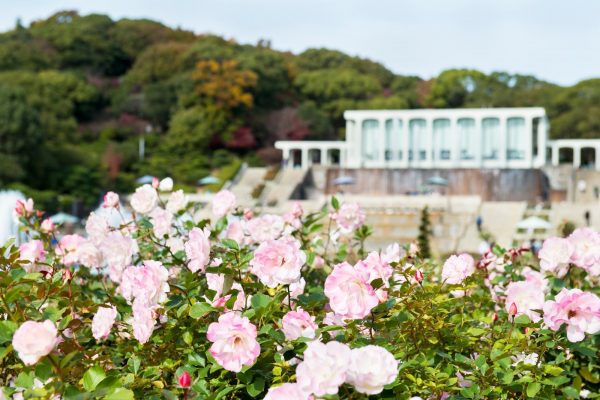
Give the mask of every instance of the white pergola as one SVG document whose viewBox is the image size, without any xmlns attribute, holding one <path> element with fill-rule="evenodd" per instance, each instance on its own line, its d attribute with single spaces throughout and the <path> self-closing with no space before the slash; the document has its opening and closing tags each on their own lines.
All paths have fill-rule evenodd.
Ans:
<svg viewBox="0 0 600 400">
<path fill-rule="evenodd" d="M 556 166 L 567 163 L 571 164 L 573 168 L 588 167 L 592 167 L 599 171 L 600 171 L 600 164 L 598 157 L 600 154 L 600 139 L 558 139 L 549 142 L 549 147 L 551 150 L 551 162 L 552 166 Z M 593 160 L 585 159 L 581 156 L 585 150 L 594 155 Z M 570 156 L 570 160 L 561 160 L 561 152 L 565 155 L 569 156 L 569 154 L 564 154 L 570 152 Z"/>
<path fill-rule="evenodd" d="M 335 164 L 347 168 L 539 168 L 545 164 L 549 125 L 544 108 L 529 108 L 432 109 L 410 110 L 351 110 L 344 113 L 346 121 L 346 141 L 277 141 L 275 147 L 283 151 L 283 159 L 286 166 L 305 168 L 317 162 L 326 165 Z M 334 153 L 339 154 L 335 160 Z"/>
</svg>

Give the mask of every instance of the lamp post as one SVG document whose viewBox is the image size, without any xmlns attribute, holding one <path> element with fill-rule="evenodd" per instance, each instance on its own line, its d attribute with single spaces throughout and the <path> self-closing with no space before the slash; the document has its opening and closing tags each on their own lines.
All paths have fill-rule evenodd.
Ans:
<svg viewBox="0 0 600 400">
<path fill-rule="evenodd" d="M 152 131 L 152 125 L 148 124 L 145 128 L 145 132 L 140 135 L 139 142 L 139 160 L 143 162 L 145 155 L 145 138 L 144 134 L 150 134 Z"/>
</svg>

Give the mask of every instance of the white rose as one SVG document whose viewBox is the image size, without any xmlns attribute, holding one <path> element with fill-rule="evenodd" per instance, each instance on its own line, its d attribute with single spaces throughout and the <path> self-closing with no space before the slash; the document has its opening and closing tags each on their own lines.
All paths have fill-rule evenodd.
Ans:
<svg viewBox="0 0 600 400">
<path fill-rule="evenodd" d="M 166 205 L 166 209 L 173 214 L 175 214 L 179 211 L 185 208 L 187 204 L 187 199 L 183 191 L 181 189 L 172 193 Z"/>
<path fill-rule="evenodd" d="M 19 358 L 23 361 L 25 365 L 32 365 L 36 363 L 43 357 L 51 353 L 58 341 L 57 336 L 57 329 L 52 321 L 48 320 L 43 322 L 27 321 L 20 326 L 14 334 L 12 341 L 13 348 L 18 354 Z"/>
<path fill-rule="evenodd" d="M 363 347 L 352 350 L 346 381 L 355 387 L 358 392 L 371 395 L 380 393 L 384 388 L 384 386 L 394 382 L 398 373 L 398 364 L 393 355 L 385 349 L 379 346 L 368 345 Z"/>
<path fill-rule="evenodd" d="M 158 189 L 161 191 L 166 192 L 170 192 L 173 188 L 173 182 L 172 178 L 168 177 L 166 178 L 165 178 L 160 181 Z"/>
<path fill-rule="evenodd" d="M 155 207 L 158 200 L 158 196 L 156 191 L 150 184 L 146 184 L 136 189 L 136 192 L 132 196 L 130 201 L 131 205 L 136 212 L 142 214 L 147 214 L 151 212 Z"/>
</svg>

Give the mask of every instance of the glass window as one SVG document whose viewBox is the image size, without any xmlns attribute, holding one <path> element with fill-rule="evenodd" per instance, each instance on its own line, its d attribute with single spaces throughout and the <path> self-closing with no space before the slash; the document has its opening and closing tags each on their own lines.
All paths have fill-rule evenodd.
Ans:
<svg viewBox="0 0 600 400">
<path fill-rule="evenodd" d="M 498 160 L 500 155 L 500 122 L 498 118 L 485 118 L 482 122 L 482 156 L 484 160 Z"/>
<path fill-rule="evenodd" d="M 476 136 L 475 120 L 471 118 L 462 118 L 457 121 L 457 125 L 459 137 L 460 145 L 460 160 L 475 160 L 476 150 L 477 143 Z"/>
<path fill-rule="evenodd" d="M 379 149 L 379 143 L 378 136 L 379 124 L 377 120 L 364 120 L 362 127 L 362 156 L 363 160 L 368 161 L 374 161 L 378 159 Z"/>
<path fill-rule="evenodd" d="M 414 150 L 415 154 L 419 160 L 426 160 L 427 156 L 427 149 L 428 141 L 426 135 L 426 121 L 423 119 L 414 119 L 409 122 L 410 138 L 411 150 Z M 409 159 L 413 160 L 413 153 L 409 150 Z"/>
<path fill-rule="evenodd" d="M 450 160 L 451 156 L 451 141 L 450 120 L 446 119 L 438 119 L 433 121 L 433 160 Z"/>
<path fill-rule="evenodd" d="M 398 160 L 402 159 L 402 145 L 403 141 L 402 136 L 402 120 L 395 121 L 391 120 L 387 120 L 385 125 L 386 129 L 386 143 L 385 154 L 386 160 Z"/>
<path fill-rule="evenodd" d="M 525 154 L 526 152 L 528 139 L 526 133 L 524 118 L 509 118 L 507 122 L 507 160 L 521 160 L 525 159 Z"/>
</svg>

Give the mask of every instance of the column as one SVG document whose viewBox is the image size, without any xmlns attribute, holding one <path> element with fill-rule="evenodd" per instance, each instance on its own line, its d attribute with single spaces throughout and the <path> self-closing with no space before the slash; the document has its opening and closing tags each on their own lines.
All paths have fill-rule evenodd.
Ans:
<svg viewBox="0 0 600 400">
<path fill-rule="evenodd" d="M 283 155 L 282 153 L 283 166 L 285 167 L 289 167 L 290 151 L 290 149 L 286 147 L 287 148 L 282 149 Z"/>
<path fill-rule="evenodd" d="M 307 148 L 301 148 L 301 163 L 300 168 L 304 169 L 309 167 L 308 150 Z"/>
<path fill-rule="evenodd" d="M 354 122 L 352 130 L 352 140 L 348 143 L 347 166 L 351 168 L 357 168 L 362 167 L 363 162 L 361 148 L 362 150 L 362 126 L 363 118 L 356 118 Z"/>
<path fill-rule="evenodd" d="M 474 156 L 474 162 L 476 166 L 481 167 L 483 163 L 482 150 L 482 143 L 483 145 L 482 137 L 483 133 L 482 122 L 482 117 L 474 117 L 475 125 L 475 130 L 476 152 Z"/>
<path fill-rule="evenodd" d="M 498 127 L 500 134 L 499 147 L 498 152 L 499 150 L 499 157 L 498 161 L 500 168 L 508 168 L 507 147 L 507 138 L 508 134 L 507 125 L 507 117 L 500 117 L 499 120 L 499 127 Z"/>
<path fill-rule="evenodd" d="M 454 117 L 450 119 L 450 132 L 452 144 L 451 151 L 451 164 L 453 168 L 459 167 L 460 163 L 460 151 L 461 147 L 459 131 L 458 126 L 458 118 Z"/>
<path fill-rule="evenodd" d="M 403 131 L 402 140 L 402 152 L 403 150 L 401 162 L 404 168 L 408 168 L 410 164 L 409 157 L 410 147 L 410 129 L 409 125 L 410 119 L 408 118 L 404 118 L 400 121 L 402 121 L 402 127 Z"/>
<path fill-rule="evenodd" d="M 538 129 L 537 143 L 538 149 L 538 158 L 537 162 L 535 166 L 540 168 L 546 164 L 547 140 L 548 140 L 547 135 L 548 131 L 547 127 L 548 122 L 545 115 L 540 118 Z"/>
<path fill-rule="evenodd" d="M 560 161 L 559 158 L 560 147 L 556 144 L 552 144 L 552 155 L 551 153 L 552 161 L 552 165 L 554 166 L 558 166 Z"/>
<path fill-rule="evenodd" d="M 595 149 L 595 167 L 596 171 L 600 171 L 600 146 L 596 146 Z"/>
<path fill-rule="evenodd" d="M 435 162 L 433 156 L 433 147 L 434 149 L 433 142 L 434 141 L 433 134 L 433 118 L 428 118 L 424 120 L 426 125 L 425 127 L 427 134 L 426 147 L 426 153 L 425 166 L 431 168 L 433 167 Z"/>
<path fill-rule="evenodd" d="M 526 137 L 525 135 L 527 145 L 525 149 L 526 153 L 525 154 L 525 161 L 528 168 L 531 168 L 533 165 L 533 154 L 532 141 L 533 143 L 532 136 L 533 136 L 532 127 L 533 126 L 531 117 L 525 117 L 525 125 Z"/>
<path fill-rule="evenodd" d="M 387 118 L 383 117 L 379 117 L 377 121 L 378 121 L 378 130 L 379 136 L 377 139 L 379 144 L 378 153 L 378 161 L 377 166 L 384 168 L 386 165 L 385 153 L 386 149 L 386 128 L 385 124 Z"/>
<path fill-rule="evenodd" d="M 573 146 L 573 167 L 578 169 L 581 165 L 581 148 L 578 146 Z"/>
</svg>

